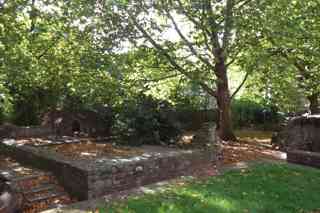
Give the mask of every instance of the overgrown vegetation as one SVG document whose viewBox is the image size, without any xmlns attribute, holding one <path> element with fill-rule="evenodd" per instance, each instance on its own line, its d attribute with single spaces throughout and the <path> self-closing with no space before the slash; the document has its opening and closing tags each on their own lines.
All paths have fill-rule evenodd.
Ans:
<svg viewBox="0 0 320 213">
<path fill-rule="evenodd" d="M 233 101 L 232 106 L 232 113 L 234 121 L 234 126 L 237 128 L 244 128 L 253 127 L 257 129 L 261 128 L 262 129 L 271 129 L 279 124 L 284 117 L 275 106 L 266 105 L 256 102 L 252 100 L 243 98 L 244 99 L 237 99 Z"/>
<path fill-rule="evenodd" d="M 168 112 L 172 111 L 173 108 L 168 102 L 156 100 L 150 96 L 145 96 L 143 94 L 133 100 L 124 103 L 118 110 L 117 118 L 116 119 L 117 123 L 114 127 L 120 134 L 124 136 L 124 141 L 132 145 L 150 144 L 174 144 L 181 133 L 182 129 L 178 121 L 173 118 L 169 118 Z"/>
<path fill-rule="evenodd" d="M 142 94 L 167 102 L 175 108 L 187 110 L 212 109 L 218 108 L 221 136 L 234 140 L 233 128 L 272 122 L 278 122 L 277 111 L 288 113 L 307 109 L 316 113 L 319 103 L 319 66 L 317 62 L 319 58 L 319 17 L 316 12 L 319 5 L 316 1 L 265 0 L 261 1 L 206 1 L 112 1 L 106 0 L 99 3 L 79 1 L 5 0 L 0 3 L 0 122 L 8 121 L 21 125 L 30 125 L 39 124 L 41 115 L 52 108 L 78 108 L 93 109 L 97 106 L 107 106 L 117 110 L 125 105 L 144 104 L 133 99 Z M 231 85 L 234 78 L 240 78 L 236 85 Z"/>
<path fill-rule="evenodd" d="M 320 179 L 320 171 L 315 169 L 305 167 L 282 164 L 258 164 L 252 168 L 239 171 L 230 171 L 221 176 L 212 177 L 207 180 L 189 184 L 182 186 L 174 186 L 166 191 L 135 198 L 131 198 L 127 201 L 120 203 L 114 203 L 107 207 L 102 207 L 101 212 L 112 213 L 110 212 L 145 213 L 153 212 L 190 213 L 210 213 L 214 212 L 221 213 L 231 213 L 248 212 L 265 213 L 269 212 L 290 213 L 298 212 L 307 213 L 320 209 L 318 193 L 320 189 L 319 183 Z"/>
</svg>

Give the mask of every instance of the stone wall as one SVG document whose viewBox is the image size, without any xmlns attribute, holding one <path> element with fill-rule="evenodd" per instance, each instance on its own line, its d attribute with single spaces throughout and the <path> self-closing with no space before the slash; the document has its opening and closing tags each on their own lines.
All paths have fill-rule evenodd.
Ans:
<svg viewBox="0 0 320 213">
<path fill-rule="evenodd" d="M 86 134 L 90 136 L 106 136 L 110 134 L 110 130 L 113 123 L 111 110 L 106 108 L 103 113 L 100 114 L 94 111 L 88 110 L 71 111 L 61 110 L 52 110 L 48 112 L 43 116 L 42 121 L 42 126 L 46 126 L 51 127 L 56 135 L 62 136 L 66 135 L 67 136 L 73 136 L 75 132 L 80 132 Z"/>
<path fill-rule="evenodd" d="M 21 138 L 40 137 L 44 137 L 53 134 L 52 128 L 41 126 L 21 127 L 10 124 L 5 124 L 1 126 L 0 127 L 0 138 Z"/>
<path fill-rule="evenodd" d="M 0 144 L 0 153 L 10 155 L 22 163 L 28 164 L 38 168 L 50 171 L 56 176 L 59 181 L 70 194 L 82 200 L 98 197 L 114 191 L 125 190 L 135 187 L 179 176 L 179 175 L 188 174 L 192 169 L 199 168 L 207 164 L 217 163 L 217 158 L 219 149 L 209 149 L 183 150 L 171 149 L 163 151 L 148 153 L 139 156 L 122 159 L 101 158 L 90 162 L 76 161 L 72 161 L 64 157 L 58 153 L 31 146 L 15 146 L 14 140 L 10 140 Z"/>
<path fill-rule="evenodd" d="M 72 195 L 82 200 L 88 199 L 85 195 L 84 192 L 88 191 L 88 171 L 86 167 L 80 164 L 72 163 L 67 159 L 62 156 L 60 156 L 55 153 L 51 152 L 31 146 L 15 146 L 13 138 L 4 142 L 0 143 L 0 154 L 7 155 L 15 159 L 19 162 L 28 165 L 44 170 L 51 172 L 56 176 L 60 184 Z"/>
<path fill-rule="evenodd" d="M 276 145 L 285 150 L 302 150 L 307 151 L 320 152 L 320 116 L 299 116 L 301 117 L 296 117 L 290 120 L 287 125 L 276 137 L 273 137 L 272 144 Z"/>
<path fill-rule="evenodd" d="M 277 146 L 281 149 L 287 151 L 287 161 L 291 163 L 295 163 L 320 168 L 320 115 L 313 115 L 311 116 L 303 116 L 295 117 L 289 121 L 282 131 L 272 137 L 272 144 Z"/>
<path fill-rule="evenodd" d="M 320 168 L 320 153 L 303 151 L 299 150 L 291 150 L 287 152 L 287 161 L 291 163 L 295 163 L 310 166 Z"/>
<path fill-rule="evenodd" d="M 210 163 L 212 159 L 212 153 L 206 151 L 194 150 L 192 151 L 183 151 L 166 153 L 162 153 L 158 155 L 143 155 L 140 157 L 124 160 L 116 160 L 107 162 L 103 165 L 99 166 L 93 171 L 90 172 L 88 177 L 89 187 L 88 197 L 91 198 L 98 197 L 111 192 L 122 190 L 126 190 L 131 188 L 148 184 L 176 177 L 182 175 L 186 175 L 196 168 L 200 168 Z"/>
</svg>

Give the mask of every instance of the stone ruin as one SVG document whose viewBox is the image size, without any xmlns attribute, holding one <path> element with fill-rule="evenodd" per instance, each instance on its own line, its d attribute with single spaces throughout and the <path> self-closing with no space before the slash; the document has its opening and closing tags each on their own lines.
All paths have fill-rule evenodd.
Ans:
<svg viewBox="0 0 320 213">
<path fill-rule="evenodd" d="M 287 158 L 289 162 L 302 164 L 316 167 L 320 168 L 320 115 L 313 115 L 311 116 L 303 116 L 295 117 L 289 121 L 287 125 L 283 130 L 273 137 L 272 142 L 276 146 L 283 150 L 287 151 Z"/>
<path fill-rule="evenodd" d="M 61 141 L 54 138 L 50 139 L 44 138 L 19 139 L 7 138 L 0 141 L 0 154 L 9 157 L 27 168 L 31 167 L 33 172 L 31 174 L 27 173 L 23 180 L 32 180 L 43 177 L 38 174 L 50 174 L 46 176 L 58 186 L 47 193 L 54 197 L 56 188 L 63 189 L 62 196 L 68 196 L 72 202 L 73 198 L 79 201 L 98 198 L 105 195 L 120 191 L 142 186 L 164 180 L 166 180 L 183 175 L 189 175 L 201 168 L 208 166 L 217 168 L 219 167 L 222 155 L 222 150 L 218 143 L 214 123 L 204 123 L 201 127 L 195 134 L 192 141 L 195 147 L 184 147 L 184 148 L 165 146 L 143 146 L 129 149 L 134 151 L 128 154 L 128 150 L 124 155 L 117 154 L 113 155 L 106 153 L 92 155 L 97 152 L 91 152 L 87 149 L 81 151 L 79 156 L 69 155 L 59 149 Z M 31 199 L 22 206 L 42 206 L 42 203 L 48 203 L 52 197 L 48 197 L 41 195 L 38 200 Z M 15 172 L 10 172 L 9 176 L 1 173 L 8 170 L 5 165 L 4 168 L 0 168 L 0 179 L 3 175 L 4 180 L 13 183 L 17 183 L 21 178 L 14 176 Z M 81 138 L 76 137 L 72 140 L 68 136 L 63 143 L 69 143 L 71 147 L 80 146 L 83 142 Z M 96 144 L 97 149 L 101 150 L 104 143 L 100 140 L 95 141 L 93 138 L 89 138 L 91 145 Z M 1 200 L 1 189 L 0 192 L 0 210 L 6 206 Z M 15 197 L 14 189 L 9 192 Z M 118 145 L 117 149 L 118 151 L 122 148 Z M 10 171 L 14 169 L 16 164 L 12 164 L 13 168 Z M 24 195 L 30 193 L 23 191 Z M 6 200 L 10 202 L 17 199 Z M 86 142 L 88 138 L 83 138 Z M 35 187 L 35 191 L 40 188 Z"/>
<path fill-rule="evenodd" d="M 111 193 L 177 177 L 183 175 L 189 175 L 198 169 L 207 165 L 218 167 L 222 157 L 222 150 L 218 143 L 215 131 L 216 127 L 213 122 L 203 123 L 192 139 L 193 147 L 185 147 L 181 150 L 179 147 L 147 146 L 140 147 L 141 151 L 137 152 L 132 155 L 119 156 L 99 155 L 95 157 L 88 157 L 89 151 L 85 149 L 81 154 L 81 158 L 66 155 L 62 152 L 57 151 L 61 143 L 69 143 L 73 146 L 81 145 L 81 137 L 47 137 L 57 135 L 73 136 L 75 132 L 84 133 L 89 136 L 99 136 L 108 134 L 112 123 L 111 117 L 105 116 L 111 120 L 99 117 L 98 113 L 86 111 L 76 112 L 68 112 L 60 110 L 55 110 L 46 113 L 41 126 L 31 127 L 20 127 L 8 124 L 0 126 L 0 154 L 11 158 L 15 161 L 33 169 L 32 171 L 40 171 L 44 174 L 49 174 L 49 178 L 70 197 L 80 201 L 97 198 Z M 1 176 L 6 182 L 15 183 L 21 179 L 11 176 L 6 177 L 1 172 L 8 169 L 0 168 L 0 213 L 4 209 L 9 212 L 7 203 L 15 203 L 10 205 L 19 208 L 21 202 L 17 202 L 16 183 L 12 189 L 1 182 Z M 84 136 L 83 140 L 90 139 L 90 143 L 97 144 L 105 142 Z M 26 174 L 27 180 L 33 181 L 39 175 Z M 11 199 L 1 199 L 6 197 L 8 191 L 10 193 Z M 49 197 L 40 201 L 34 202 L 48 202 Z"/>
<path fill-rule="evenodd" d="M 12 187 L 4 180 L 0 179 L 0 212 L 7 213 L 14 213 L 19 212 L 20 207 L 21 209 L 22 202 L 22 198 L 20 194 L 16 191 L 15 191 L 14 187 Z"/>
<path fill-rule="evenodd" d="M 320 152 L 320 116 L 317 116 L 303 116 L 295 117 L 289 121 L 282 131 L 273 136 L 272 143 L 282 149 L 287 150 L 289 149 L 294 150 L 300 150 L 316 152 Z"/>
<path fill-rule="evenodd" d="M 197 130 L 194 137 L 193 138 L 192 143 L 196 145 L 201 144 L 208 145 L 213 144 L 215 143 L 217 138 L 216 135 L 216 127 L 215 123 L 211 122 L 207 122 L 209 123 L 203 123 L 200 128 L 200 129 Z"/>
<path fill-rule="evenodd" d="M 222 147 L 216 132 L 216 124 L 213 122 L 206 122 L 201 125 L 201 127 L 195 133 L 195 134 L 192 140 L 192 144 L 194 147 L 203 148 L 211 148 L 212 152 L 212 160 L 215 162 L 221 162 L 223 158 L 223 156 Z"/>
<path fill-rule="evenodd" d="M 109 112 L 104 119 L 97 113 L 93 111 L 85 110 L 74 112 L 70 112 L 62 110 L 52 110 L 47 113 L 43 116 L 41 125 L 37 126 L 23 127 L 7 123 L 0 126 L 0 138 L 26 138 L 37 137 L 58 136 L 74 136 L 75 134 L 93 137 L 104 136 L 109 136 L 112 123 L 111 115 Z"/>
<path fill-rule="evenodd" d="M 44 115 L 42 125 L 44 127 L 48 127 L 52 130 L 55 135 L 62 136 L 73 136 L 76 132 L 77 134 L 81 133 L 85 134 L 89 136 L 105 136 L 109 134 L 112 123 L 111 112 L 106 115 L 105 117 L 101 117 L 101 115 L 93 111 L 85 110 L 80 111 L 72 112 L 61 110 L 52 110 Z"/>
</svg>

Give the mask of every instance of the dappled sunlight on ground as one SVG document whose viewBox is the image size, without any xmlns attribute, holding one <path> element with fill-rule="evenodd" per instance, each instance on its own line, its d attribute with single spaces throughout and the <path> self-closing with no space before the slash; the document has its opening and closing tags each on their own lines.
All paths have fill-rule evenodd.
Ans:
<svg viewBox="0 0 320 213">
<path fill-rule="evenodd" d="M 223 148 L 223 152 L 224 159 L 223 164 L 231 164 L 244 161 L 250 161 L 263 159 L 282 160 L 286 160 L 286 154 L 277 150 L 272 147 L 271 142 L 272 132 L 268 131 L 248 130 L 239 130 L 235 132 L 238 139 L 238 142 L 222 142 Z M 187 131 L 189 132 L 185 132 L 178 143 L 179 145 L 188 147 L 193 145 L 192 143 L 192 139 L 195 134 L 196 133 L 192 131 Z"/>
<path fill-rule="evenodd" d="M 319 171 L 309 168 L 285 164 L 269 163 L 259 163 L 261 164 L 251 165 L 250 169 L 242 169 L 240 171 L 229 171 L 220 176 L 210 178 L 205 181 L 195 181 L 180 187 L 173 186 L 163 193 L 153 193 L 140 197 L 132 197 L 124 202 L 120 202 L 106 203 L 106 205 L 96 212 L 107 212 L 107 210 L 114 212 L 118 212 L 147 213 L 151 212 L 190 213 L 197 212 L 206 213 L 217 212 L 221 213 L 258 212 L 273 212 L 290 213 L 294 212 L 307 213 L 316 213 L 320 210 L 311 211 L 318 208 L 318 193 Z M 296 173 L 305 175 L 292 178 Z"/>
<path fill-rule="evenodd" d="M 238 137 L 238 142 L 223 142 L 224 158 L 224 164 L 230 164 L 239 162 L 244 161 L 250 161 L 262 159 L 283 160 L 287 159 L 285 153 L 272 149 L 271 140 L 272 132 L 257 131 L 251 130 L 242 130 L 240 131 L 236 131 L 237 139 Z"/>
<path fill-rule="evenodd" d="M 235 131 L 235 133 L 239 140 L 256 143 L 266 144 L 270 144 L 273 132 L 269 131 L 251 130 L 253 129 L 248 130 L 242 129 L 244 130 L 239 130 Z"/>
<path fill-rule="evenodd" d="M 69 144 L 65 144 L 50 146 L 46 148 L 50 149 L 62 154 L 67 157 L 76 158 L 94 158 L 103 156 L 114 157 L 129 157 L 143 154 L 144 153 L 142 149 L 130 147 L 126 147 L 122 146 L 120 147 L 109 143 L 105 144 L 100 143 L 102 144 L 88 141 L 90 142 L 84 142 Z"/>
</svg>

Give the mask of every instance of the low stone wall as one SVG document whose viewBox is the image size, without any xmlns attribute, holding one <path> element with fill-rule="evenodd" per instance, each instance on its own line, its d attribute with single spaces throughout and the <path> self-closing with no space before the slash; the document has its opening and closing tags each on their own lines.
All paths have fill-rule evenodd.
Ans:
<svg viewBox="0 0 320 213">
<path fill-rule="evenodd" d="M 47 151 L 36 147 L 30 146 L 17 146 L 13 143 L 14 139 L 10 139 L 5 143 L 0 143 L 0 154 L 6 155 L 12 157 L 21 163 L 28 165 L 51 172 L 56 176 L 58 180 L 65 188 L 70 194 L 80 199 L 86 199 L 87 197 L 83 196 L 81 193 L 88 190 L 88 173 L 87 168 L 83 165 L 75 163 L 71 164 L 69 160 L 52 152 Z"/>
<path fill-rule="evenodd" d="M 43 137 L 48 135 L 52 135 L 53 133 L 52 129 L 48 127 L 42 126 L 41 126 L 21 127 L 10 124 L 7 124 L 0 126 L 0 138 L 22 138 L 39 137 Z"/>
<path fill-rule="evenodd" d="M 51 171 L 70 194 L 82 200 L 98 197 L 115 191 L 124 190 L 143 185 L 187 174 L 193 169 L 202 167 L 203 165 L 217 162 L 217 158 L 219 149 L 214 152 L 212 148 L 205 150 L 179 150 L 173 149 L 156 152 L 145 153 L 139 156 L 127 158 L 102 158 L 92 161 L 71 161 L 58 153 L 31 146 L 16 146 L 13 139 L 11 142 L 0 143 L 0 152 L 14 157 L 17 161 L 34 166 L 40 169 Z"/>
<path fill-rule="evenodd" d="M 289 150 L 291 151 L 287 151 L 287 161 L 291 163 L 301 164 L 318 168 L 320 168 L 320 153 L 312 152 L 297 150 Z"/>
<path fill-rule="evenodd" d="M 116 191 L 125 190 L 138 186 L 144 185 L 168 179 L 187 174 L 196 168 L 200 168 L 203 166 L 212 162 L 212 154 L 208 151 L 192 150 L 194 151 L 178 151 L 166 153 L 160 153 L 157 155 L 152 155 L 146 154 L 139 157 L 123 160 L 118 160 L 108 161 L 89 173 L 88 180 L 89 186 L 88 198 L 98 197 L 107 193 Z"/>
<path fill-rule="evenodd" d="M 284 150 L 290 149 L 293 150 L 300 150 L 316 152 L 320 152 L 320 115 L 314 115 L 312 116 L 302 116 L 293 118 L 289 121 L 287 125 L 283 130 L 273 137 L 272 142 L 274 145 L 279 147 Z"/>
</svg>

